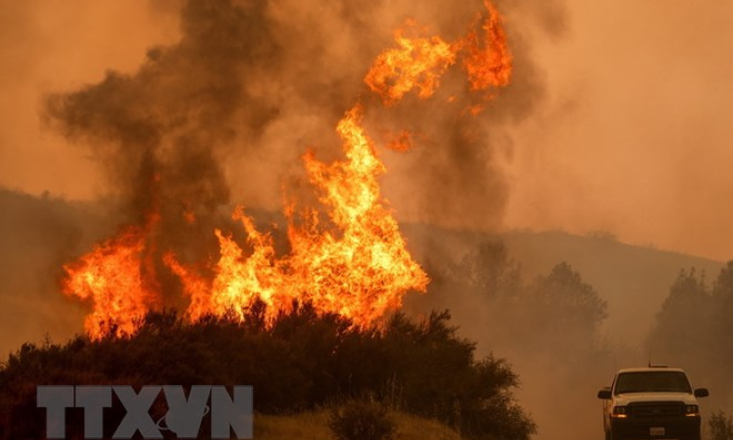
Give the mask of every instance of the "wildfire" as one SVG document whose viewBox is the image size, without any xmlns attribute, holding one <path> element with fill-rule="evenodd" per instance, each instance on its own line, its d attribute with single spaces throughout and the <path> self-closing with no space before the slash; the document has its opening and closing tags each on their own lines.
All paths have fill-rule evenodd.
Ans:
<svg viewBox="0 0 733 440">
<path fill-rule="evenodd" d="M 63 266 L 67 274 L 62 290 L 65 294 L 92 301 L 95 309 L 86 317 L 85 327 L 92 337 L 98 338 L 109 331 L 114 331 L 118 334 L 132 334 L 135 329 L 135 321 L 158 303 L 157 288 L 152 267 L 146 257 L 146 243 L 149 227 L 143 228 L 129 225 L 116 236 L 98 245 L 90 252 L 75 262 Z"/>
<path fill-rule="evenodd" d="M 251 218 L 246 216 L 241 207 L 235 210 L 233 218 L 241 221 L 248 237 L 248 244 L 254 249 L 249 258 L 235 241 L 218 229 L 214 231 L 219 241 L 220 257 L 215 268 L 215 276 L 212 282 L 208 282 L 194 271 L 181 265 L 171 253 L 165 254 L 164 261 L 181 280 L 185 291 L 192 299 L 187 313 L 194 321 L 206 314 L 220 315 L 230 312 L 237 313 L 242 319 L 245 310 L 258 298 L 268 305 L 268 313 L 272 316 L 280 310 L 286 309 L 294 298 L 289 296 L 289 286 L 285 284 L 285 274 L 275 260 L 275 253 L 270 236 L 257 231 Z"/>
<path fill-rule="evenodd" d="M 361 124 L 364 109 L 358 104 L 345 114 L 335 129 L 341 139 L 345 159 L 328 164 L 319 161 L 311 150 L 302 157 L 311 183 L 318 193 L 322 211 L 304 210 L 296 213 L 294 203 L 287 206 L 289 253 L 278 257 L 270 233 L 260 232 L 241 207 L 235 210 L 232 217 L 241 223 L 247 235 L 247 252 L 227 233 L 219 229 L 213 230 L 220 248 L 218 261 L 210 264 L 208 278 L 192 265 L 185 265 L 172 251 L 163 254 L 162 261 L 178 278 L 189 300 L 188 315 L 193 321 L 207 314 L 237 313 L 243 319 L 245 310 L 258 299 L 266 304 L 268 319 L 290 307 L 294 300 L 311 302 L 320 313 L 332 312 L 348 317 L 358 326 L 371 326 L 388 312 L 399 308 L 405 293 L 411 290 L 425 291 L 429 278 L 409 253 L 391 209 L 381 195 L 378 178 L 387 171 L 379 158 L 374 143 Z M 450 44 L 437 36 L 407 38 L 403 29 L 395 32 L 396 48 L 386 50 L 378 56 L 364 79 L 369 88 L 379 96 L 385 106 L 393 106 L 414 89 L 421 100 L 431 97 L 440 84 L 441 76 L 462 57 L 462 64 L 468 75 L 471 90 L 485 90 L 506 85 L 510 78 L 512 61 L 498 12 L 487 0 L 488 16 L 482 25 L 483 35 L 471 30 L 463 39 Z M 86 319 L 85 327 L 92 337 L 100 337 L 111 320 L 118 325 L 120 333 L 133 333 L 137 319 L 159 304 L 161 296 L 152 263 L 153 221 L 142 227 L 130 226 L 73 263 L 63 266 L 67 274 L 62 286 L 63 292 L 91 302 L 94 310 Z M 388 146 L 399 151 L 406 151 L 411 145 L 411 133 L 403 130 Z M 189 208 L 184 214 L 190 223 L 196 220 Z"/>
<path fill-rule="evenodd" d="M 472 90 L 484 90 L 494 87 L 506 86 L 509 82 L 511 77 L 513 59 L 506 43 L 506 35 L 501 22 L 501 17 L 493 4 L 487 0 L 483 2 L 490 14 L 482 25 L 483 37 L 476 31 L 471 31 L 459 45 L 467 50 L 468 54 L 464 59 L 464 66 L 467 71 Z"/>
<path fill-rule="evenodd" d="M 435 36 L 431 38 L 405 38 L 403 30 L 396 30 L 395 39 L 400 48 L 386 50 L 377 57 L 372 68 L 364 80 L 371 90 L 380 95 L 385 105 L 395 105 L 407 93 L 415 87 L 419 89 L 419 97 L 424 99 L 432 96 L 439 84 L 439 79 L 448 67 L 455 63 L 455 53 L 452 47 L 439 37 Z"/>
<path fill-rule="evenodd" d="M 398 47 L 384 51 L 377 58 L 365 79 L 367 86 L 381 97 L 384 104 L 392 107 L 414 88 L 418 89 L 418 98 L 425 99 L 431 97 L 439 86 L 440 78 L 447 69 L 454 64 L 459 56 L 463 56 L 463 66 L 467 73 L 470 85 L 472 91 L 482 91 L 505 86 L 510 82 L 513 60 L 509 50 L 501 17 L 493 4 L 486 0 L 484 4 L 488 12 L 488 16 L 481 24 L 482 33 L 472 28 L 465 37 L 449 45 L 440 36 L 410 38 L 404 37 L 405 31 L 401 29 L 395 32 L 395 40 Z M 469 113 L 476 115 L 484 108 L 480 104 L 469 109 Z M 408 21 L 408 26 L 412 28 L 412 23 Z"/>
<path fill-rule="evenodd" d="M 305 292 L 318 309 L 342 314 L 351 318 L 359 325 L 368 325 L 388 311 L 400 308 L 402 295 L 409 290 L 424 291 L 428 282 L 427 276 L 408 253 L 396 221 L 381 198 L 377 178 L 386 171 L 376 155 L 373 144 L 360 125 L 362 107 L 356 106 L 340 121 L 337 130 L 343 141 L 343 150 L 347 160 L 326 165 L 316 160 L 312 154 L 307 154 L 304 159 L 312 183 L 323 192 L 321 202 L 330 208 L 330 217 L 341 233 L 337 239 L 332 233 L 318 231 L 318 224 L 314 222 L 305 228 L 291 228 L 290 237 L 293 253 L 291 264 L 298 279 L 299 291 Z"/>
<path fill-rule="evenodd" d="M 407 252 L 396 222 L 380 197 L 377 177 L 384 172 L 384 167 L 377 157 L 372 143 L 360 125 L 361 109 L 358 105 L 347 113 L 336 129 L 343 140 L 343 150 L 347 160 L 327 165 L 317 160 L 312 153 L 305 154 L 304 159 L 311 181 L 322 193 L 320 201 L 330 209 L 330 218 L 337 230 L 324 229 L 312 215 L 305 225 L 295 226 L 291 219 L 288 235 L 292 252 L 282 258 L 277 258 L 269 235 L 258 232 L 252 220 L 238 207 L 233 216 L 242 222 L 253 250 L 248 258 L 231 238 L 216 230 L 220 245 L 220 258 L 215 268 L 215 277 L 211 284 L 177 262 L 171 254 L 166 255 L 166 262 L 179 277 L 191 299 L 189 314 L 194 320 L 206 313 L 222 314 L 230 310 L 240 314 L 258 298 L 268 305 L 268 318 L 291 305 L 293 299 L 310 301 L 319 311 L 337 313 L 352 319 L 355 324 L 367 326 L 389 311 L 399 308 L 403 294 L 409 290 L 424 290 L 429 279 Z"/>
</svg>

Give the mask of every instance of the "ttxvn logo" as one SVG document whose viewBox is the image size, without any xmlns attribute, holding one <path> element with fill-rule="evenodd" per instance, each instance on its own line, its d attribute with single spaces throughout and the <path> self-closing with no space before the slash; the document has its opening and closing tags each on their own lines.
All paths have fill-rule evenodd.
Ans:
<svg viewBox="0 0 733 440">
<path fill-rule="evenodd" d="M 182 386 L 143 386 L 138 394 L 131 386 L 37 386 L 37 408 L 46 408 L 46 433 L 48 439 L 64 439 L 66 432 L 66 408 L 84 408 L 84 438 L 89 439 L 101 439 L 103 435 L 103 409 L 112 407 L 112 392 L 127 412 L 113 434 L 113 439 L 131 439 L 137 431 L 144 439 L 163 439 L 162 430 L 170 430 L 180 439 L 197 438 L 203 417 L 210 413 L 211 437 L 215 439 L 230 439 L 230 427 L 238 439 L 251 439 L 253 435 L 253 391 L 251 386 L 234 386 L 232 395 L 222 386 L 193 385 L 187 399 Z M 159 396 L 162 389 L 168 408 L 167 414 L 155 422 L 148 411 Z"/>
</svg>

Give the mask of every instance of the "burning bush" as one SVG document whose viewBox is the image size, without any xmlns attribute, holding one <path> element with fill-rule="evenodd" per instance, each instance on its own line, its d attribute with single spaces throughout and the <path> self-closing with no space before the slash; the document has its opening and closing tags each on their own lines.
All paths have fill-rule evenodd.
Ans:
<svg viewBox="0 0 733 440">
<path fill-rule="evenodd" d="M 246 311 L 247 319 L 241 322 L 237 314 L 222 317 L 208 315 L 193 323 L 173 312 L 147 314 L 133 336 L 116 337 L 113 332 L 97 341 L 82 335 L 65 344 L 25 345 L 10 357 L 0 372 L 0 407 L 7 416 L 6 437 L 11 438 L 29 438 L 41 432 L 44 414 L 35 406 L 35 386 L 61 384 L 180 384 L 186 386 L 196 384 L 253 385 L 255 392 L 255 410 L 264 413 L 289 413 L 310 409 L 349 397 L 371 395 L 402 410 L 442 421 L 475 438 L 526 440 L 534 431 L 534 424 L 513 399 L 512 390 L 517 384 L 517 377 L 503 360 L 491 357 L 478 361 L 473 358 L 474 344 L 457 336 L 456 329 L 448 325 L 450 317 L 447 312 L 432 314 L 422 322 L 415 323 L 402 314 L 393 315 L 380 329 L 362 329 L 340 315 L 318 313 L 312 305 L 295 303 L 290 312 L 277 314 L 272 323 L 266 325 L 264 306 L 256 306 Z M 83 421 L 72 418 L 69 423 L 81 432 Z"/>
</svg>

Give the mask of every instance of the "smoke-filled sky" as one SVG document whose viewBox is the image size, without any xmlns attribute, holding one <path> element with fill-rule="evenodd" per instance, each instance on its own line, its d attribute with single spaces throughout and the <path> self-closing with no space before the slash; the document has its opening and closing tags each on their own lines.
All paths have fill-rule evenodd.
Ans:
<svg viewBox="0 0 733 440">
<path fill-rule="evenodd" d="M 489 150 L 474 149 L 451 132 L 402 156 L 385 152 L 385 162 L 394 169 L 384 180 L 384 189 L 399 219 L 468 227 L 562 229 L 577 233 L 608 231 L 625 241 L 722 259 L 732 258 L 733 236 L 724 232 L 733 221 L 733 185 L 730 110 L 733 100 L 733 4 L 722 2 L 689 3 L 664 0 L 592 2 L 577 0 L 538 2 L 507 0 L 496 3 L 507 16 L 506 24 L 517 61 L 514 87 L 482 116 L 487 119 L 474 134 L 488 138 Z M 477 8 L 456 9 L 455 2 L 344 2 L 341 7 L 317 1 L 252 2 L 269 24 L 236 37 L 273 40 L 271 45 L 230 46 L 231 54 L 255 59 L 208 69 L 194 60 L 210 51 L 211 40 L 196 39 L 196 20 L 180 15 L 178 1 L 75 0 L 62 2 L 1 0 L 0 5 L 0 185 L 34 194 L 48 192 L 71 199 L 92 199 L 113 192 L 125 194 L 124 173 L 110 164 L 108 151 L 82 145 L 86 142 L 99 143 L 120 120 L 108 117 L 93 127 L 81 125 L 73 105 L 49 104 L 49 96 L 71 96 L 79 90 L 92 90 L 81 98 L 92 115 L 103 108 L 86 105 L 96 96 L 106 103 L 111 95 L 126 100 L 127 116 L 150 110 L 153 127 L 164 127 L 173 146 L 180 133 L 185 142 L 222 143 L 224 148 L 192 154 L 183 165 L 220 161 L 230 194 L 210 188 L 205 200 L 277 209 L 283 184 L 307 146 L 333 145 L 334 139 L 321 139 L 364 89 L 361 80 L 377 51 L 391 44 L 391 31 L 409 16 L 451 40 Z M 195 70 L 198 90 L 232 91 L 233 104 L 212 106 L 194 96 L 180 96 L 181 103 L 196 103 L 195 112 L 176 111 L 174 71 L 187 68 Z M 223 125 L 191 140 L 190 131 L 200 132 L 208 117 Z M 106 72 L 114 70 L 129 82 L 111 84 Z M 460 146 L 441 149 L 443 140 Z M 469 204 L 453 196 L 461 190 Z M 226 137 L 228 126 L 234 127 L 233 138 Z M 225 75 L 240 75 L 230 83 Z M 119 145 L 134 145 L 129 138 Z M 421 187 L 426 194 L 414 197 Z"/>
</svg>

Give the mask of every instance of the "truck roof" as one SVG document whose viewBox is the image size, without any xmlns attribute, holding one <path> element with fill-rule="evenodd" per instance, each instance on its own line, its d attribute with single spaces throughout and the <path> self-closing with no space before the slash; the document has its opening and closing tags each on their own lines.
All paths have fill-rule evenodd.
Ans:
<svg viewBox="0 0 733 440">
<path fill-rule="evenodd" d="M 622 369 L 617 372 L 617 374 L 623 373 L 636 372 L 642 372 L 665 371 L 680 372 L 684 373 L 684 370 L 680 368 L 676 368 L 664 367 L 652 366 L 654 367 L 648 367 L 626 368 Z"/>
</svg>

